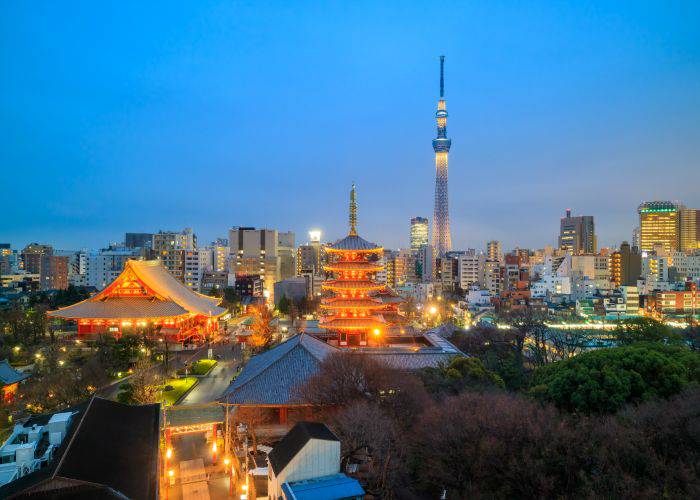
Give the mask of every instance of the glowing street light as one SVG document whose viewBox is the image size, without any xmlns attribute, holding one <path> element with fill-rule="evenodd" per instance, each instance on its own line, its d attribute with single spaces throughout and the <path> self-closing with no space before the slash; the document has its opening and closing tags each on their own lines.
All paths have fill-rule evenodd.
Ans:
<svg viewBox="0 0 700 500">
<path fill-rule="evenodd" d="M 433 315 L 437 313 L 437 308 L 435 306 L 431 306 L 429 310 L 430 314 L 432 314 Z"/>
<path fill-rule="evenodd" d="M 379 336 L 381 332 L 380 331 L 378 328 L 375 328 L 373 332 L 375 336 Z"/>
</svg>

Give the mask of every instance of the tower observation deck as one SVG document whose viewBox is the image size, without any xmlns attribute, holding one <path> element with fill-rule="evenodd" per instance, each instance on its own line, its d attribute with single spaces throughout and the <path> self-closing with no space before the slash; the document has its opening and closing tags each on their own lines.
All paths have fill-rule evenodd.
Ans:
<svg viewBox="0 0 700 500">
<path fill-rule="evenodd" d="M 432 244 L 438 257 L 443 257 L 451 248 L 451 240 L 448 203 L 448 157 L 452 139 L 447 138 L 446 128 L 448 115 L 444 95 L 444 56 L 440 56 L 440 95 L 436 114 L 437 128 L 437 136 L 432 142 L 435 155 L 436 176 L 435 183 L 434 215 L 432 233 Z"/>
</svg>

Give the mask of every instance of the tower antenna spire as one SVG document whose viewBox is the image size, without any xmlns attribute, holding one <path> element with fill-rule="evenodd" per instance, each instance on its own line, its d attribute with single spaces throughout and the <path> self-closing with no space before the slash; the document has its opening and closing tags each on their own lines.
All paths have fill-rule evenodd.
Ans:
<svg viewBox="0 0 700 500">
<path fill-rule="evenodd" d="M 440 59 L 440 98 L 444 98 L 444 62 L 445 56 L 441 54 Z"/>
<path fill-rule="evenodd" d="M 358 235 L 357 234 L 356 228 L 357 224 L 357 213 L 356 190 L 354 182 L 350 193 L 350 207 L 349 218 L 350 228 L 349 235 L 354 236 Z"/>
</svg>

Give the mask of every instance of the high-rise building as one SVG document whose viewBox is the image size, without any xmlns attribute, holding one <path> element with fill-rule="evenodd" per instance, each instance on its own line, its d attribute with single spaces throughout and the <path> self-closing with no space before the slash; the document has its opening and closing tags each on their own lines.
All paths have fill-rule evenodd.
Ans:
<svg viewBox="0 0 700 500">
<path fill-rule="evenodd" d="M 432 142 L 435 155 L 435 161 L 436 171 L 433 228 L 432 235 L 432 245 L 435 251 L 436 257 L 441 257 L 451 250 L 451 239 L 448 204 L 448 156 L 452 141 L 446 136 L 446 126 L 448 114 L 446 110 L 446 103 L 444 97 L 444 56 L 440 56 L 440 97 L 438 103 L 438 109 L 436 113 L 437 127 L 437 136 Z"/>
<path fill-rule="evenodd" d="M 315 275 L 321 274 L 322 268 L 322 247 L 320 239 L 321 235 L 320 231 L 310 231 L 309 236 L 310 240 L 306 245 L 300 245 L 297 249 L 297 256 L 296 260 L 297 274 L 299 276 L 308 274 Z"/>
<path fill-rule="evenodd" d="M 230 250 L 229 267 L 229 272 L 237 280 L 246 277 L 256 277 L 262 280 L 264 291 L 268 296 L 272 296 L 274 292 L 274 283 L 282 280 L 282 264 L 284 259 L 289 266 L 289 254 L 291 253 L 291 271 L 294 275 L 294 268 L 293 233 L 280 233 L 276 230 L 270 229 L 257 229 L 253 227 L 235 227 L 229 230 L 229 246 Z M 282 255 L 280 255 L 280 243 L 282 243 Z M 280 234 L 284 235 L 281 239 Z"/>
<path fill-rule="evenodd" d="M 436 275 L 436 258 L 435 251 L 432 245 L 424 245 L 418 250 L 416 258 L 417 276 L 421 281 L 426 282 L 432 281 Z"/>
<path fill-rule="evenodd" d="M 286 280 L 295 277 L 296 273 L 296 259 L 295 236 L 293 232 L 290 231 L 286 232 L 278 232 L 278 252 L 280 260 L 280 270 L 279 281 Z"/>
<path fill-rule="evenodd" d="M 487 243 L 487 259 L 489 260 L 501 262 L 503 261 L 503 254 L 502 249 L 501 242 L 496 240 L 492 240 Z"/>
<path fill-rule="evenodd" d="M 196 291 L 201 291 L 201 282 L 205 271 L 211 271 L 213 268 L 213 251 L 209 248 L 198 248 L 200 249 L 187 250 L 184 254 L 184 278 L 183 282 L 187 287 Z"/>
<path fill-rule="evenodd" d="M 42 245 L 35 243 L 27 245 L 23 250 L 21 255 L 24 271 L 31 274 L 38 274 L 40 277 L 40 285 L 42 290 L 65 289 L 68 287 L 68 257 L 63 255 L 55 255 L 53 247 L 49 245 Z"/>
<path fill-rule="evenodd" d="M 691 252 L 700 249 L 700 209 L 681 209 L 680 214 L 680 250 L 684 252 Z"/>
<path fill-rule="evenodd" d="M 125 233 L 124 246 L 128 248 L 145 248 L 150 249 L 152 241 L 153 235 L 152 233 Z"/>
<path fill-rule="evenodd" d="M 566 209 L 566 216 L 561 218 L 560 222 L 559 249 L 565 251 L 575 254 L 593 254 L 597 252 L 597 245 L 594 227 L 594 220 L 593 216 L 571 216 L 571 209 Z"/>
<path fill-rule="evenodd" d="M 53 255 L 53 248 L 49 245 L 44 245 L 36 243 L 33 243 L 26 246 L 21 253 L 23 268 L 27 273 L 36 274 L 41 274 L 42 260 L 42 256 L 47 255 Z"/>
<path fill-rule="evenodd" d="M 15 274 L 19 272 L 21 260 L 20 256 L 17 251 L 12 249 L 10 243 L 0 243 L 0 276 L 4 275 Z"/>
<path fill-rule="evenodd" d="M 468 252 L 457 257 L 458 281 L 459 287 L 463 290 L 468 290 L 469 286 L 475 284 L 485 285 L 485 263 L 486 257 L 482 254 L 478 254 L 471 248 Z"/>
<path fill-rule="evenodd" d="M 638 209 L 640 221 L 640 250 L 644 252 L 653 252 L 655 244 L 660 244 L 666 252 L 670 252 L 680 248 L 680 211 L 682 207 L 678 204 L 668 201 L 655 201 L 642 203 Z"/>
<path fill-rule="evenodd" d="M 228 268 L 227 264 L 229 255 L 229 248 L 228 239 L 223 238 L 219 238 L 213 242 L 207 249 L 211 251 L 212 256 L 211 271 L 219 273 L 226 272 Z"/>
<path fill-rule="evenodd" d="M 116 279 L 124 270 L 128 260 L 133 259 L 138 259 L 140 256 L 140 251 L 136 248 L 130 248 L 114 246 L 108 248 L 99 250 L 85 255 L 85 284 L 101 290 Z"/>
<path fill-rule="evenodd" d="M 620 245 L 620 249 L 612 254 L 609 261 L 610 267 L 610 280 L 616 287 L 625 286 L 636 286 L 637 280 L 641 275 L 641 255 L 636 247 L 631 247 L 629 243 L 625 241 Z"/>
<path fill-rule="evenodd" d="M 502 283 L 503 273 L 501 268 L 501 264 L 498 260 L 487 259 L 484 263 L 484 287 L 488 290 L 491 296 L 498 296 L 502 290 Z"/>
<path fill-rule="evenodd" d="M 413 251 L 417 250 L 422 246 L 428 244 L 429 230 L 429 223 L 427 218 L 421 217 L 415 217 L 411 219 L 410 236 L 410 246 Z"/>
<path fill-rule="evenodd" d="M 181 282 L 185 283 L 185 260 L 186 252 L 195 250 L 197 246 L 196 243 L 196 237 L 191 228 L 186 228 L 182 232 L 162 231 L 152 235 L 152 253 L 155 258 L 161 261 L 164 267 L 177 279 Z"/>
</svg>

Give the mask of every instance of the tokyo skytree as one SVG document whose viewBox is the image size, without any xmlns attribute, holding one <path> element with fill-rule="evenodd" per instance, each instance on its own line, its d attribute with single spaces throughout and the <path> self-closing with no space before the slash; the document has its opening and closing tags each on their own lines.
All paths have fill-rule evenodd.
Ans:
<svg viewBox="0 0 700 500">
<path fill-rule="evenodd" d="M 451 248 L 451 238 L 448 205 L 448 156 L 451 144 L 451 140 L 446 135 L 447 112 L 444 96 L 444 56 L 440 56 L 440 96 L 436 113 L 437 127 L 437 137 L 432 142 L 435 153 L 436 176 L 435 185 L 434 214 L 432 232 L 432 243 L 437 257 L 443 257 Z"/>
</svg>

